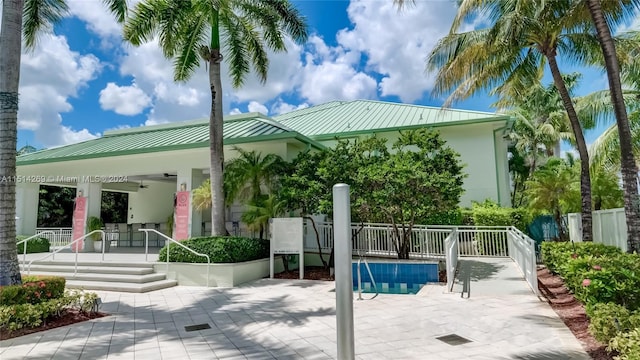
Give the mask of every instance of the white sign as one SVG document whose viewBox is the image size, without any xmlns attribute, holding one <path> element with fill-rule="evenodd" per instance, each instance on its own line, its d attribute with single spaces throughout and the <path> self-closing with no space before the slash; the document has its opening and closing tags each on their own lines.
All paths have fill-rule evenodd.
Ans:
<svg viewBox="0 0 640 360">
<path fill-rule="evenodd" d="M 274 278 L 274 254 L 299 254 L 300 279 L 304 279 L 304 250 L 303 243 L 304 239 L 303 232 L 303 218 L 274 218 L 270 220 L 271 231 L 270 252 L 270 277 Z"/>
</svg>

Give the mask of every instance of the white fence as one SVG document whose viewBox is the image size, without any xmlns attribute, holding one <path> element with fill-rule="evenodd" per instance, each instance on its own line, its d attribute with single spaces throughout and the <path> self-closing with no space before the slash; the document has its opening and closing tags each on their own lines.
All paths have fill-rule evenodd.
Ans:
<svg viewBox="0 0 640 360">
<path fill-rule="evenodd" d="M 454 229 L 450 234 L 445 240 L 446 252 L 446 263 L 447 285 L 447 291 L 452 291 L 455 279 L 455 274 L 457 269 L 458 261 L 459 245 L 458 232 Z"/>
<path fill-rule="evenodd" d="M 72 228 L 36 228 L 36 234 L 47 230 L 47 233 L 42 234 L 42 237 L 48 239 L 52 248 L 62 247 L 68 245 L 72 242 Z"/>
<path fill-rule="evenodd" d="M 626 217 L 624 208 L 618 208 L 614 209 L 592 211 L 593 227 L 593 242 L 619 247 L 623 252 L 627 252 L 627 232 Z M 582 242 L 581 213 L 572 213 L 568 215 L 569 235 L 571 240 L 575 242 Z"/>
<path fill-rule="evenodd" d="M 535 244 L 534 240 L 530 238 L 515 227 L 511 227 L 508 232 L 508 248 L 509 256 L 516 264 L 522 273 L 534 294 L 538 294 L 537 270 Z"/>
<path fill-rule="evenodd" d="M 445 239 L 449 236 L 453 229 L 457 230 L 458 247 L 458 256 L 477 256 L 508 257 L 507 231 L 509 227 L 443 226 L 433 226 L 415 225 L 411 231 L 411 241 L 409 254 L 411 258 L 432 258 L 445 257 L 446 249 Z M 351 227 L 354 235 L 353 250 L 354 254 L 384 256 L 397 257 L 396 246 L 396 237 L 394 227 L 390 224 L 364 223 L 353 223 Z M 332 222 L 316 222 L 316 228 L 318 232 L 320 245 L 323 250 L 331 250 L 333 242 Z M 312 225 L 307 220 L 305 234 L 305 251 L 318 251 L 318 242 Z M 404 234 L 403 229 L 399 228 L 400 235 Z"/>
</svg>

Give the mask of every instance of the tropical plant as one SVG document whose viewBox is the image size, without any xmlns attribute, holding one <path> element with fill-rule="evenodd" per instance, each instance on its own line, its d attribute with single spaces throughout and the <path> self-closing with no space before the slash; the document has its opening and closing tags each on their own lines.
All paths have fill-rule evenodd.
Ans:
<svg viewBox="0 0 640 360">
<path fill-rule="evenodd" d="M 611 170 L 604 167 L 595 167 L 591 166 L 592 186 L 592 193 L 594 205 L 594 210 L 610 209 L 622 207 L 624 203 L 624 199 L 623 192 L 619 185 L 619 178 L 617 172 Z"/>
<path fill-rule="evenodd" d="M 588 241 L 592 239 L 591 195 L 587 148 L 582 129 L 569 91 L 559 69 L 557 56 L 559 51 L 570 61 L 586 61 L 586 54 L 593 54 L 597 43 L 595 36 L 580 26 L 585 22 L 577 16 L 573 2 L 567 1 L 522 1 L 500 0 L 489 1 L 473 0 L 461 0 L 449 34 L 439 41 L 428 58 L 428 69 L 437 71 L 433 95 L 450 94 L 443 106 L 448 106 L 454 101 L 464 99 L 483 89 L 500 96 L 525 97 L 527 90 L 543 76 L 545 63 L 549 64 L 549 69 L 567 114 L 581 160 L 582 225 L 584 232 L 584 240 Z M 466 20 L 480 14 L 489 21 L 489 27 L 463 32 L 459 32 Z M 400 5 L 406 1 L 396 0 Z"/>
<path fill-rule="evenodd" d="M 126 18 L 123 38 L 137 46 L 157 38 L 165 57 L 174 60 L 174 80 L 185 81 L 191 78 L 202 60 L 208 70 L 211 99 L 211 107 L 209 123 L 210 145 L 210 171 L 212 202 L 212 235 L 226 235 L 225 220 L 225 201 L 223 185 L 223 115 L 221 63 L 225 55 L 234 87 L 241 87 L 252 66 L 262 82 L 266 82 L 269 64 L 267 50 L 286 51 L 286 36 L 299 43 L 306 41 L 307 35 L 305 20 L 288 0 L 221 0 L 217 1 L 201 0 L 181 1 L 159 0 L 143 0 L 135 5 Z M 124 18 L 126 7 L 119 6 L 114 10 Z"/>
<path fill-rule="evenodd" d="M 241 220 L 248 225 L 249 230 L 259 232 L 259 239 L 264 239 L 266 234 L 266 238 L 269 238 L 268 226 L 270 218 L 281 216 L 285 213 L 284 206 L 284 201 L 279 200 L 275 195 L 272 194 L 268 195 L 261 195 L 257 200 L 251 200 L 248 205 L 248 209 L 241 215 Z"/>
<path fill-rule="evenodd" d="M 602 132 L 591 145 L 589 149 L 591 164 L 592 167 L 603 167 L 618 172 L 621 168 L 621 160 L 618 129 L 616 125 L 612 125 Z M 636 111 L 629 115 L 633 145 L 633 151 L 637 159 L 640 154 L 640 112 Z"/>
<path fill-rule="evenodd" d="M 101 218 L 93 216 L 91 216 L 87 218 L 87 232 L 90 233 L 97 230 L 101 230 L 104 226 L 104 224 Z M 95 233 L 91 235 L 92 240 L 98 241 L 102 240 L 102 234 L 98 232 Z"/>
<path fill-rule="evenodd" d="M 16 163 L 18 96 L 22 41 L 24 33 L 25 49 L 34 49 L 38 33 L 43 29 L 48 29 L 66 13 L 67 9 L 64 0 L 3 0 L 2 5 L 2 17 L 0 23 L 0 138 L 4 139 L 0 143 L 0 173 L 7 181 L 0 182 L 0 206 L 2 213 L 0 220 L 0 286 L 17 284 L 21 282 L 15 246 L 16 231 L 15 216 L 16 218 L 15 201 L 16 191 L 14 179 L 16 174 Z"/>
<path fill-rule="evenodd" d="M 260 153 L 255 151 L 247 151 L 237 147 L 233 148 L 240 156 L 226 163 L 225 166 L 225 175 L 224 179 L 225 191 L 227 202 L 232 203 L 236 200 L 244 202 L 252 202 L 256 203 L 260 201 L 260 197 L 265 193 L 272 193 L 278 185 L 278 181 L 280 176 L 284 171 L 286 164 L 284 160 L 279 156 L 275 154 L 268 154 L 264 156 Z"/>
<path fill-rule="evenodd" d="M 560 238 L 565 240 L 567 237 L 566 228 L 563 223 L 562 216 L 566 211 L 569 204 L 576 198 L 579 193 L 576 188 L 577 177 L 573 167 L 564 160 L 557 158 L 551 158 L 548 162 L 533 173 L 531 177 L 527 182 L 527 189 L 528 203 L 532 210 L 545 211 L 551 213 L 559 230 Z"/>
<path fill-rule="evenodd" d="M 210 179 L 206 179 L 199 187 L 195 188 L 192 192 L 192 199 L 194 208 L 198 211 L 200 211 L 211 208 L 212 201 L 211 188 L 211 183 Z"/>
<path fill-rule="evenodd" d="M 0 136 L 3 140 L 0 144 L 0 173 L 7 179 L 14 179 L 16 174 L 17 121 L 21 52 L 23 39 L 26 50 L 34 50 L 40 31 L 53 29 L 53 25 L 63 17 L 69 10 L 65 0 L 3 0 L 0 26 Z M 0 208 L 4 209 L 0 222 L 0 286 L 21 283 L 17 256 L 12 250 L 16 231 L 14 202 L 16 194 L 14 181 L 5 181 L 0 184 Z M 126 0 L 102 0 L 116 16 L 120 21 L 126 12 Z"/>
<path fill-rule="evenodd" d="M 624 199 L 628 239 L 628 252 L 640 252 L 640 212 L 638 192 L 638 168 L 634 158 L 634 145 L 622 88 L 620 69 L 614 40 L 609 27 L 610 22 L 614 24 L 634 15 L 640 6 L 640 1 L 636 0 L 613 1 L 591 0 L 585 0 L 586 6 L 594 25 L 599 43 L 601 47 L 608 79 L 610 94 L 617 125 L 620 150 L 620 161 L 624 192 Z"/>
</svg>

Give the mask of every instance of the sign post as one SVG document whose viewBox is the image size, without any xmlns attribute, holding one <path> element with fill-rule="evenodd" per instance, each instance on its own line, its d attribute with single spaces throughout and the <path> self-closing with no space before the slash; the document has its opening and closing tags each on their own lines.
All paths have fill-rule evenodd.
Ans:
<svg viewBox="0 0 640 360">
<path fill-rule="evenodd" d="M 190 201 L 191 194 L 190 191 L 180 191 L 176 193 L 175 210 L 175 215 L 174 234 L 175 240 L 184 240 L 189 238 L 189 223 Z"/>
<path fill-rule="evenodd" d="M 75 198 L 73 214 L 72 223 L 72 241 L 82 238 L 85 234 L 86 217 L 87 207 L 87 197 L 79 196 Z M 83 249 L 84 241 L 76 243 L 72 243 L 71 248 L 73 252 L 79 252 Z"/>
<path fill-rule="evenodd" d="M 274 268 L 275 264 L 274 257 L 277 254 L 299 254 L 299 266 L 300 280 L 304 279 L 304 260 L 303 237 L 303 218 L 273 218 L 270 220 L 271 230 L 270 253 L 270 278 L 274 278 Z"/>
</svg>

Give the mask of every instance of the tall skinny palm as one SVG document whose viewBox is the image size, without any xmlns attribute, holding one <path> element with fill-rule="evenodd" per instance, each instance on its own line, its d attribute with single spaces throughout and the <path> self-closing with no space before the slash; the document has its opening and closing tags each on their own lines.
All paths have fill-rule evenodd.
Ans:
<svg viewBox="0 0 640 360">
<path fill-rule="evenodd" d="M 24 35 L 26 49 L 33 49 L 36 44 L 38 34 L 43 29 L 48 29 L 66 13 L 67 7 L 64 0 L 2 0 L 2 15 L 0 31 L 0 208 L 0 286 L 17 284 L 21 282 L 15 244 L 16 239 L 15 208 L 16 190 L 14 181 L 16 172 L 17 117 L 19 101 L 18 96 L 22 40 Z"/>
<path fill-rule="evenodd" d="M 587 7 L 596 30 L 598 41 L 601 47 L 607 72 L 609 87 L 617 125 L 619 140 L 621 169 L 624 192 L 624 200 L 628 239 L 628 252 L 640 252 L 640 217 L 638 200 L 638 169 L 634 157 L 632 135 L 624 99 L 620 74 L 620 67 L 618 61 L 615 44 L 606 17 L 609 16 L 609 20 L 618 20 L 617 16 L 612 18 L 611 13 L 602 7 L 611 5 L 607 3 L 620 3 L 630 10 L 626 13 L 633 13 L 633 10 L 640 8 L 640 1 L 636 0 L 613 1 L 591 0 L 585 0 Z M 614 13 L 624 17 L 625 12 Z"/>
<path fill-rule="evenodd" d="M 545 61 L 549 65 L 549 69 L 569 119 L 581 161 L 581 179 L 583 240 L 592 241 L 592 225 L 591 214 L 592 208 L 588 153 L 582 129 L 568 89 L 558 66 L 557 55 L 560 50 L 568 60 L 580 61 L 586 47 L 591 51 L 597 42 L 594 36 L 587 32 L 575 32 L 578 22 L 574 19 L 573 8 L 569 2 L 555 1 L 462 0 L 449 35 L 440 40 L 428 58 L 428 68 L 438 70 L 433 94 L 451 93 L 444 106 L 457 100 L 464 99 L 481 90 L 489 90 L 500 95 L 506 90 L 524 97 L 529 86 L 543 75 Z M 492 22 L 491 27 L 459 33 L 464 20 L 482 11 Z"/>
<path fill-rule="evenodd" d="M 305 20 L 288 0 L 186 0 L 182 1 L 160 0 L 142 0 L 130 11 L 125 21 L 124 38 L 136 46 L 151 41 L 157 37 L 164 56 L 174 61 L 174 81 L 186 81 L 191 78 L 202 60 L 208 70 L 211 99 L 209 126 L 210 142 L 210 171 L 212 202 L 212 235 L 225 235 L 225 201 L 223 185 L 223 118 L 221 61 L 227 61 L 232 82 L 235 87 L 241 86 L 252 67 L 262 82 L 266 82 L 269 62 L 267 50 L 286 51 L 286 36 L 299 43 L 306 41 L 307 35 Z"/>
</svg>

